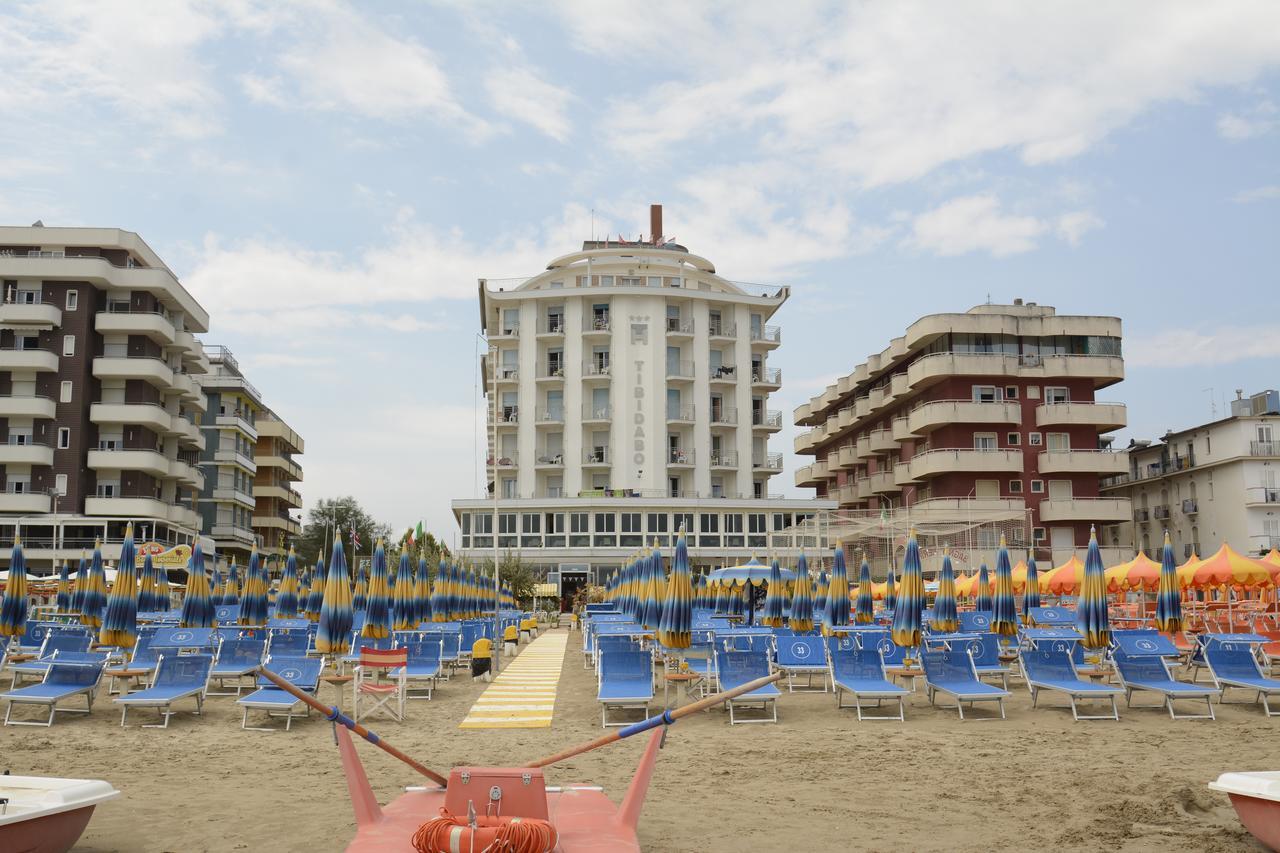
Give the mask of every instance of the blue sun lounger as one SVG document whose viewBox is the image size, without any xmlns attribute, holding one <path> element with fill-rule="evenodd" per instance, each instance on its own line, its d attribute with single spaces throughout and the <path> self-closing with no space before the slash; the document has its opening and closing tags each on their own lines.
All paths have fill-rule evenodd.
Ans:
<svg viewBox="0 0 1280 853">
<path fill-rule="evenodd" d="M 210 674 L 210 679 L 218 681 L 220 692 L 207 691 L 205 696 L 241 695 L 244 677 L 253 673 L 261 664 L 266 649 L 266 637 L 238 637 L 223 639 L 219 645 L 216 659 Z M 236 679 L 235 693 L 225 690 L 225 679 Z"/>
<path fill-rule="evenodd" d="M 1042 606 L 1030 608 L 1027 613 L 1033 626 L 1045 628 L 1073 628 L 1076 624 L 1077 613 L 1075 608 L 1056 606 Z"/>
<path fill-rule="evenodd" d="M 1001 677 L 1002 683 L 1002 688 L 1007 691 L 1010 668 L 1000 662 L 1000 645 L 998 636 L 991 633 L 980 633 L 973 636 L 967 644 L 957 645 L 952 644 L 952 648 L 967 649 L 973 662 L 975 671 L 980 678 L 993 675 Z"/>
<path fill-rule="evenodd" d="M 987 611 L 966 611 L 958 613 L 959 628 L 960 632 L 968 633 L 987 632 L 991 630 L 991 613 Z"/>
<path fill-rule="evenodd" d="M 830 649 L 830 671 L 838 709 L 849 707 L 856 709 L 858 720 L 904 720 L 904 698 L 910 694 L 908 690 L 888 679 L 879 650 L 875 648 L 842 648 L 837 646 Z M 877 709 L 885 699 L 897 700 L 899 707 L 898 715 L 872 715 L 864 713 L 863 699 L 875 699 Z M 842 700 L 843 692 L 852 694 L 855 701 L 854 706 L 844 706 Z"/>
<path fill-rule="evenodd" d="M 143 690 L 117 697 L 114 701 L 122 706 L 121 727 L 125 726 L 129 708 L 148 707 L 157 709 L 164 721 L 160 724 L 144 724 L 143 727 L 168 727 L 170 717 L 176 713 L 171 710 L 173 703 L 189 698 L 194 698 L 196 702 L 195 715 L 201 714 L 204 698 L 213 664 L 212 654 L 183 654 L 161 655 L 151 686 Z"/>
<path fill-rule="evenodd" d="M 45 635 L 36 659 L 10 665 L 11 677 L 11 690 L 16 689 L 24 676 L 32 680 L 43 679 L 52 661 L 57 658 L 65 659 L 70 655 L 90 655 L 88 651 L 91 641 L 90 635 L 78 633 L 60 633 L 50 632 Z M 92 655 L 91 662 L 101 661 L 105 664 L 105 654 Z"/>
<path fill-rule="evenodd" d="M 775 667 L 787 674 L 788 692 L 795 692 L 792 679 L 797 675 L 807 676 L 807 685 L 802 692 L 827 692 L 827 680 L 829 670 L 822 638 L 817 636 L 793 636 L 777 636 L 776 641 Z M 822 675 L 821 690 L 812 687 L 812 679 L 815 674 Z"/>
<path fill-rule="evenodd" d="M 268 636 L 267 647 L 267 654 L 276 657 L 305 657 L 312 648 L 312 637 L 305 627 L 301 629 L 271 629 Z"/>
<path fill-rule="evenodd" d="M 108 695 L 116 694 L 116 680 L 123 677 L 129 683 L 133 678 L 150 676 L 154 674 L 160 652 L 154 645 L 155 631 L 140 633 L 128 662 L 117 667 L 108 668 L 104 673 L 108 678 Z"/>
<path fill-rule="evenodd" d="M 614 722 L 609 719 L 610 709 L 641 709 L 647 719 L 649 704 L 654 700 L 653 671 L 652 657 L 647 650 L 615 649 L 600 649 L 597 666 L 598 678 L 598 700 L 601 705 L 603 727 L 626 726 L 628 722 Z"/>
<path fill-rule="evenodd" d="M 1219 704 L 1226 703 L 1226 691 L 1231 688 L 1255 691 L 1255 698 L 1247 704 L 1262 702 L 1267 717 L 1280 715 L 1280 710 L 1270 711 L 1269 698 L 1280 694 L 1280 680 L 1264 676 L 1256 655 L 1256 644 L 1249 642 L 1219 642 L 1211 642 L 1205 646 L 1204 655 L 1211 675 L 1220 692 Z"/>
<path fill-rule="evenodd" d="M 716 665 L 720 691 L 728 691 L 770 674 L 770 665 L 768 652 L 764 650 L 752 651 L 742 651 L 718 649 L 716 653 Z M 771 683 L 727 701 L 731 724 L 777 722 L 777 700 L 782 693 L 775 683 Z M 771 716 L 756 719 L 737 719 L 734 705 L 758 706 L 762 712 Z"/>
<path fill-rule="evenodd" d="M 163 627 L 157 630 L 153 636 L 151 645 L 161 653 L 170 656 L 184 650 L 212 655 L 218 637 L 213 628 Z"/>
<path fill-rule="evenodd" d="M 214 608 L 214 614 L 215 622 L 221 626 L 231 626 L 238 623 L 241 606 L 237 604 L 235 605 L 220 605 Z"/>
<path fill-rule="evenodd" d="M 406 689 L 405 693 L 406 699 L 430 699 L 437 680 L 440 676 L 442 665 L 441 661 L 442 641 L 438 635 L 428 639 L 415 638 L 406 640 L 402 639 L 399 644 L 407 650 L 407 664 L 405 668 Z M 413 687 L 414 682 L 426 682 L 425 695 L 421 693 L 422 687 Z M 414 694 L 411 690 L 420 691 Z M 399 673 L 390 673 L 394 676 Z"/>
<path fill-rule="evenodd" d="M 247 717 L 250 710 L 262 710 L 270 717 L 283 717 L 286 721 L 285 731 L 290 731 L 292 719 L 309 716 L 310 707 L 260 674 L 253 692 L 237 699 L 236 703 L 243 707 L 242 730 L 263 731 L 277 731 L 277 728 L 247 727 Z M 314 695 L 317 691 L 323 660 L 317 657 L 278 657 L 268 659 L 262 666 L 302 691 Z M 293 712 L 298 705 L 303 705 L 305 712 L 300 714 Z"/>
<path fill-rule="evenodd" d="M 4 725 L 52 726 L 56 712 L 60 710 L 66 713 L 91 713 L 95 693 L 105 667 L 102 662 L 65 662 L 55 659 L 48 667 L 41 683 L 19 688 L 0 697 L 9 701 L 4 720 Z M 11 719 L 13 707 L 22 704 L 47 705 L 49 709 L 48 716 L 44 722 Z M 60 701 L 78 696 L 83 694 L 88 702 L 85 710 L 57 707 Z"/>
<path fill-rule="evenodd" d="M 1158 654 L 1136 655 L 1123 651 L 1113 657 L 1117 676 L 1125 693 L 1127 707 L 1132 707 L 1131 700 L 1134 692 L 1139 690 L 1157 693 L 1163 699 L 1161 705 L 1167 709 L 1172 719 L 1215 719 L 1211 700 L 1213 695 L 1221 695 L 1218 689 L 1175 680 L 1168 670 L 1169 662 Z M 1178 700 L 1194 700 L 1205 699 L 1208 715 L 1176 714 L 1174 704 Z"/>
<path fill-rule="evenodd" d="M 1074 721 L 1084 720 L 1119 719 L 1116 699 L 1123 691 L 1111 685 L 1099 684 L 1079 677 L 1072 656 L 1073 640 L 1057 640 L 1052 642 L 1042 642 L 1033 647 L 1020 650 L 1020 656 L 1024 677 L 1032 697 L 1032 708 L 1037 707 L 1038 697 L 1041 690 L 1062 693 L 1068 697 Z M 1080 715 L 1077 703 L 1085 700 L 1111 701 L 1112 715 Z"/>
<path fill-rule="evenodd" d="M 1001 719 L 1005 719 L 1004 699 L 1010 695 L 1008 691 L 981 681 L 975 669 L 971 656 L 967 650 L 945 650 L 926 650 L 921 654 L 921 658 L 928 698 L 931 705 L 936 705 L 936 695 L 941 692 L 951 696 L 955 699 L 960 719 L 964 721 L 964 705 L 985 701 L 994 701 L 998 703 Z"/>
</svg>

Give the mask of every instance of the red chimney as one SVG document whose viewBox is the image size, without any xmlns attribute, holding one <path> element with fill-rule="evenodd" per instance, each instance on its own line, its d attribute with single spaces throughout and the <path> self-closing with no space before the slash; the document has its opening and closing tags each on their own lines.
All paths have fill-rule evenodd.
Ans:
<svg viewBox="0 0 1280 853">
<path fill-rule="evenodd" d="M 654 245 L 658 245 L 662 240 L 663 233 L 662 214 L 662 204 L 650 204 L 650 233 L 651 239 Z"/>
</svg>

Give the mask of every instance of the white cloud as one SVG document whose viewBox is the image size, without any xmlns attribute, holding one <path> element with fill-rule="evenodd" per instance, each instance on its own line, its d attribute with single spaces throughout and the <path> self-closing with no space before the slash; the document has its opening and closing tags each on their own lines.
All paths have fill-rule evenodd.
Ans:
<svg viewBox="0 0 1280 853">
<path fill-rule="evenodd" d="M 1235 141 L 1250 139 L 1267 134 L 1280 123 L 1276 106 L 1268 101 L 1264 101 L 1242 113 L 1225 113 L 1219 117 L 1216 128 L 1222 137 Z"/>
<path fill-rule="evenodd" d="M 1253 359 L 1280 357 L 1280 325 L 1237 326 L 1207 331 L 1188 329 L 1172 329 L 1152 335 L 1130 335 L 1125 344 L 1125 359 L 1127 364 L 1134 367 L 1179 368 L 1223 365 Z"/>
<path fill-rule="evenodd" d="M 566 112 L 573 97 L 569 91 L 544 81 L 536 71 L 528 67 L 510 67 L 493 70 L 486 78 L 485 88 L 495 109 L 500 113 L 530 126 L 559 142 L 567 141 L 572 126 Z"/>
<path fill-rule="evenodd" d="M 1280 185 L 1266 185 L 1239 192 L 1233 197 L 1233 201 L 1237 203 L 1247 203 L 1275 199 L 1280 199 Z"/>
<path fill-rule="evenodd" d="M 1083 210 L 1064 213 L 1057 218 L 1056 232 L 1060 238 L 1064 240 L 1073 247 L 1079 246 L 1084 233 L 1102 227 L 1106 222 L 1091 211 Z"/>
<path fill-rule="evenodd" d="M 1004 214 L 996 197 L 991 195 L 974 195 L 950 200 L 935 208 L 916 216 L 912 224 L 912 234 L 905 241 L 906 245 L 945 256 L 954 256 L 976 251 L 987 251 L 996 258 L 1029 251 L 1036 247 L 1038 238 L 1047 230 L 1047 225 L 1036 217 Z"/>
</svg>

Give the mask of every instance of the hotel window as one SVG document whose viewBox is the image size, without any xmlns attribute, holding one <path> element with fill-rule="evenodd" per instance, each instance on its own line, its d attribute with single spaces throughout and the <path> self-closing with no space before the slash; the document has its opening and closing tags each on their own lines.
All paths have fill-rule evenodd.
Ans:
<svg viewBox="0 0 1280 853">
<path fill-rule="evenodd" d="M 517 497 L 516 478 L 505 478 L 501 480 L 502 486 L 502 497 L 505 499 L 514 499 Z"/>
<path fill-rule="evenodd" d="M 1033 527 L 1033 540 L 1037 542 L 1042 542 L 1047 538 L 1046 533 L 1046 529 L 1043 527 Z"/>
<path fill-rule="evenodd" d="M 66 496 L 68 485 L 68 474 L 57 474 L 55 477 L 55 482 L 54 491 L 60 496 Z"/>
<path fill-rule="evenodd" d="M 62 381 L 60 384 L 60 390 L 59 401 L 62 403 L 68 403 L 72 401 L 73 389 L 73 385 L 72 381 Z"/>
<path fill-rule="evenodd" d="M 610 287 L 614 286 L 614 276 L 610 275 L 601 275 L 599 278 L 600 286 L 605 287 Z"/>
<path fill-rule="evenodd" d="M 674 513 L 672 517 L 672 532 L 677 534 L 683 531 L 691 538 L 694 533 L 694 517 L 692 513 Z"/>
<path fill-rule="evenodd" d="M 518 333 L 519 327 L 519 309 L 515 308 L 503 309 L 502 333 L 505 335 L 514 335 Z"/>
<path fill-rule="evenodd" d="M 995 433 L 974 433 L 974 449 L 981 451 L 992 451 L 997 450 L 997 437 Z"/>
<path fill-rule="evenodd" d="M 1047 450 L 1052 451 L 1065 451 L 1070 449 L 1070 445 L 1069 434 L 1064 432 L 1052 432 L 1046 434 Z"/>
<path fill-rule="evenodd" d="M 547 308 L 547 332 L 559 333 L 564 331 L 564 310 L 563 306 L 552 306 Z"/>
<path fill-rule="evenodd" d="M 474 517 L 475 523 L 475 532 L 478 534 L 491 534 L 493 531 L 493 516 L 488 513 L 476 513 Z"/>
<path fill-rule="evenodd" d="M 641 279 L 638 277 L 632 277 L 624 276 L 618 278 L 619 286 L 626 287 L 637 287 L 641 286 Z"/>
<path fill-rule="evenodd" d="M 549 548 L 562 547 L 566 546 L 565 527 L 565 513 L 549 513 L 545 514 L 545 532 L 544 545 Z"/>
<path fill-rule="evenodd" d="M 647 531 L 650 533 L 657 533 L 664 534 L 669 532 L 668 521 L 668 516 L 664 513 L 648 513 L 647 522 Z"/>
<path fill-rule="evenodd" d="M 593 539 L 593 545 L 597 547 L 616 547 L 616 516 L 612 513 L 595 513 L 595 535 Z"/>
<path fill-rule="evenodd" d="M 1010 480 L 1008 483 L 1008 489 L 1011 494 L 1021 494 L 1023 491 L 1023 482 L 1020 480 Z"/>
<path fill-rule="evenodd" d="M 570 514 L 570 534 L 569 547 L 590 547 L 589 512 L 575 512 Z"/>
<path fill-rule="evenodd" d="M 1014 447 L 1020 445 L 1020 434 L 1016 432 L 1011 432 L 1006 434 L 1006 442 L 1007 446 Z"/>
<path fill-rule="evenodd" d="M 66 293 L 65 311 L 74 311 L 78 309 L 78 290 L 68 290 Z"/>
<path fill-rule="evenodd" d="M 647 286 L 652 287 L 662 287 L 662 278 L 659 276 L 648 276 L 647 279 Z"/>
<path fill-rule="evenodd" d="M 1014 400 L 1018 399 L 1019 395 L 1017 386 L 1006 386 L 1004 390 L 1004 395 L 1006 400 Z"/>
<path fill-rule="evenodd" d="M 71 335 L 66 335 L 63 340 L 62 355 L 66 357 L 74 356 L 75 352 L 75 337 Z"/>
<path fill-rule="evenodd" d="M 766 515 L 762 513 L 752 513 L 747 515 L 748 527 L 747 547 L 762 548 L 767 546 L 767 538 Z"/>
<path fill-rule="evenodd" d="M 521 527 L 522 533 L 520 541 L 521 547 L 539 547 L 541 543 L 540 529 L 541 525 L 541 516 L 537 513 L 523 513 L 521 520 Z"/>
<path fill-rule="evenodd" d="M 745 538 L 743 535 L 744 524 L 742 515 L 738 514 L 726 514 L 724 518 L 725 538 L 724 543 L 725 547 L 745 547 Z"/>
<path fill-rule="evenodd" d="M 1046 405 L 1059 404 L 1070 402 L 1069 388 L 1060 386 L 1046 386 L 1044 390 L 1044 398 Z"/>
<path fill-rule="evenodd" d="M 1042 434 L 1039 432 L 1032 432 L 1028 434 L 1028 444 L 1031 446 L 1042 446 Z"/>
<path fill-rule="evenodd" d="M 498 543 L 499 547 L 517 547 L 516 534 L 517 523 L 515 513 L 503 513 L 499 515 L 499 532 Z"/>
<path fill-rule="evenodd" d="M 698 544 L 702 547 L 716 547 L 720 545 L 719 526 L 719 516 L 714 513 L 700 513 L 699 518 L 699 534 Z"/>
<path fill-rule="evenodd" d="M 623 512 L 621 516 L 621 535 L 619 541 L 619 547 L 641 547 L 644 543 L 642 525 L 643 513 Z"/>
<path fill-rule="evenodd" d="M 70 442 L 70 428 L 64 427 L 59 427 L 57 434 L 57 449 L 68 449 Z"/>
<path fill-rule="evenodd" d="M 1030 480 L 1030 491 L 1034 494 L 1042 494 L 1044 491 L 1044 484 L 1042 480 L 1036 479 Z"/>
<path fill-rule="evenodd" d="M 1000 401 L 1002 396 L 1002 390 L 996 386 L 984 385 L 976 385 L 972 387 L 973 401 L 983 403 L 992 403 Z"/>
</svg>

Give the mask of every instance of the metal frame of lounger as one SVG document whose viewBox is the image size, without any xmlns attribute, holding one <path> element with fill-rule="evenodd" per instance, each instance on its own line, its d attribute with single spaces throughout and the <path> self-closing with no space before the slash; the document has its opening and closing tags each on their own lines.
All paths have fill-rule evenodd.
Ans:
<svg viewBox="0 0 1280 853">
<path fill-rule="evenodd" d="M 1121 685 L 1125 692 L 1127 708 L 1150 708 L 1163 707 L 1168 710 L 1171 719 L 1216 719 L 1211 701 L 1214 693 L 1221 693 L 1216 689 L 1201 688 L 1190 682 L 1177 682 L 1169 671 L 1168 661 L 1159 655 L 1136 656 L 1119 653 L 1113 657 L 1116 673 Z M 1178 696 L 1167 690 L 1157 687 L 1151 682 L 1143 683 L 1139 681 L 1130 682 L 1125 676 L 1124 667 L 1141 661 L 1153 661 L 1158 663 L 1168 681 L 1183 684 L 1194 690 L 1196 695 L 1185 694 Z M 1174 700 L 1197 700 L 1202 698 L 1206 700 L 1208 715 L 1175 713 Z M 1133 706 L 1131 701 L 1135 690 L 1140 690 L 1161 694 L 1162 704 L 1154 706 L 1148 705 Z"/>
<path fill-rule="evenodd" d="M 838 710 L 849 708 L 855 709 L 859 721 L 868 720 L 905 721 L 905 698 L 911 693 L 907 689 L 895 684 L 889 680 L 878 648 L 862 649 L 863 648 L 843 649 L 838 647 L 834 649 L 828 648 L 829 666 L 830 676 Z M 882 685 L 892 689 L 859 690 L 856 684 L 840 680 L 836 673 L 835 659 L 837 655 L 850 655 L 856 658 L 866 655 L 874 655 L 877 661 Z M 874 715 L 863 713 L 868 707 L 880 708 L 884 699 L 896 699 L 900 705 L 898 715 Z M 842 692 L 850 692 L 854 697 L 856 703 L 852 706 L 844 706 L 842 700 Z M 864 706 L 861 701 L 863 697 L 876 700 L 875 706 Z"/>
<path fill-rule="evenodd" d="M 655 697 L 652 674 L 652 659 L 648 652 L 641 650 L 606 650 L 599 658 L 597 669 L 597 699 L 601 706 L 602 720 L 602 728 L 628 726 L 635 721 L 610 722 L 608 717 L 610 709 L 621 710 L 642 710 L 645 718 L 649 715 L 648 710 Z M 624 658 L 639 665 L 636 669 L 648 668 L 649 674 L 643 679 L 648 691 L 647 695 L 639 693 L 633 696 L 618 696 L 605 699 L 600 697 L 608 676 L 609 660 L 617 661 Z M 638 673 L 627 671 L 624 665 L 623 680 L 627 685 L 633 683 L 638 687 L 641 680 Z"/>
<path fill-rule="evenodd" d="M 961 721 L 965 720 L 963 703 L 968 702 L 972 711 L 975 702 L 990 701 L 997 701 L 1001 720 L 1007 719 L 1003 703 L 1010 695 L 1009 691 L 1000 689 L 981 681 L 977 673 L 968 650 L 963 650 L 932 650 L 924 652 L 921 656 L 921 665 L 924 675 L 927 697 L 931 706 L 940 707 L 936 703 L 936 694 L 941 692 L 951 696 L 956 700 L 956 707 Z M 966 693 L 932 682 L 925 661 L 933 657 L 942 657 L 944 665 L 959 664 L 962 660 L 972 683 L 988 687 L 997 692 Z M 976 721 L 996 719 L 992 718 L 972 718 Z"/>
<path fill-rule="evenodd" d="M 275 732 L 281 730 L 277 727 L 247 727 L 247 717 L 250 710 L 264 710 L 268 718 L 286 719 L 285 732 L 290 731 L 292 720 L 296 718 L 310 718 L 311 706 L 278 687 L 264 677 L 260 675 L 255 691 L 236 700 L 242 707 L 242 730 L 249 731 Z M 318 689 L 319 679 L 323 666 L 323 660 L 298 656 L 288 658 L 268 659 L 263 665 L 301 690 L 314 696 Z M 304 713 L 294 714 L 294 707 L 303 704 Z M 267 696 L 280 701 L 263 701 Z M 257 700 L 253 698 L 262 694 Z"/>
<path fill-rule="evenodd" d="M 127 714 L 130 707 L 155 707 L 164 721 L 159 724 L 142 724 L 141 727 L 168 728 L 170 718 L 176 714 L 171 709 L 173 703 L 189 698 L 196 698 L 196 710 L 192 713 L 197 716 L 202 716 L 204 698 L 213 664 L 213 655 L 203 654 L 192 655 L 173 655 L 167 659 L 181 661 L 195 659 L 208 659 L 208 665 L 204 680 L 200 687 L 187 689 L 180 693 L 166 697 L 162 700 L 140 695 L 156 688 L 156 684 L 164 670 L 166 655 L 162 654 L 157 658 L 157 666 L 150 686 L 142 691 L 117 697 L 114 701 L 122 706 L 121 728 L 127 725 Z"/>
<path fill-rule="evenodd" d="M 245 676 L 251 675 L 259 668 L 266 653 L 266 638 L 236 637 L 231 639 L 224 638 L 219 640 L 213 666 L 210 672 L 210 681 L 218 681 L 219 691 L 206 690 L 205 696 L 241 696 L 244 687 L 243 680 Z M 238 668 L 219 669 L 224 665 L 223 654 L 229 643 L 237 647 L 241 644 L 251 645 L 258 644 L 259 652 L 251 665 L 245 666 L 243 660 Z M 236 678 L 236 690 L 232 692 L 226 689 L 225 679 Z"/>
<path fill-rule="evenodd" d="M 775 637 L 774 647 L 777 658 L 774 665 L 779 670 L 786 673 L 788 692 L 805 692 L 824 693 L 828 692 L 828 682 L 830 678 L 830 670 L 826 660 L 825 645 L 821 637 L 811 636 L 792 636 Z M 793 657 L 792 661 L 804 657 L 812 656 L 815 663 L 782 663 L 783 647 L 792 652 L 799 646 L 807 649 L 806 655 Z M 796 674 L 806 675 L 807 681 L 806 686 L 798 691 L 794 688 L 793 679 Z M 821 690 L 812 686 L 812 678 L 814 674 L 822 674 Z M 807 648 L 816 645 L 816 652 Z"/>
<path fill-rule="evenodd" d="M 769 654 L 767 650 L 751 651 L 725 650 L 717 650 L 716 655 L 718 676 L 721 690 L 728 690 L 769 674 Z M 767 684 L 756 690 L 725 701 L 729 713 L 730 725 L 756 723 L 777 723 L 777 701 L 781 694 L 775 684 Z M 734 660 L 729 656 L 743 656 L 743 660 L 753 657 L 759 657 L 764 663 L 763 672 L 753 671 L 738 673 L 739 677 L 731 683 L 725 684 L 723 662 Z M 771 713 L 771 717 L 756 719 L 737 719 L 735 715 L 735 703 L 750 707 L 759 706 L 762 713 Z"/>
<path fill-rule="evenodd" d="M 1068 697 L 1074 721 L 1103 720 L 1119 720 L 1116 698 L 1124 692 L 1120 689 L 1108 685 L 1094 684 L 1080 678 L 1071 655 L 1071 649 L 1065 641 L 1058 640 L 1046 646 L 1019 650 L 1019 657 L 1025 681 L 1032 698 L 1032 708 L 1038 708 L 1038 695 L 1041 690 L 1060 693 Z M 1072 689 L 1064 682 L 1060 683 L 1033 677 L 1034 664 L 1028 669 L 1027 657 L 1034 659 L 1039 654 L 1047 659 L 1049 655 L 1061 655 L 1079 689 Z M 1108 699 L 1112 707 L 1112 715 L 1080 715 L 1077 705 L 1079 701 Z"/>
<path fill-rule="evenodd" d="M 45 677 L 39 684 L 27 686 L 0 696 L 8 701 L 3 726 L 16 725 L 50 727 L 58 710 L 64 713 L 91 714 L 96 691 L 101 681 L 104 664 L 95 664 L 79 662 L 60 662 L 54 659 L 46 670 Z M 68 670 L 82 671 L 89 668 L 97 670 L 92 683 L 72 685 L 67 685 L 63 693 L 40 695 L 37 688 L 50 684 L 51 678 L 55 679 L 58 673 Z M 49 705 L 49 713 L 46 721 L 12 720 L 11 714 L 15 704 Z M 85 694 L 87 702 L 87 708 L 83 710 L 74 708 L 57 708 L 58 702 L 80 694 Z"/>
<path fill-rule="evenodd" d="M 61 655 L 72 654 L 87 654 L 91 644 L 91 637 L 80 632 L 60 634 L 48 632 L 43 640 L 36 659 L 21 663 L 9 664 L 11 676 L 10 690 L 16 690 L 21 686 L 19 682 L 22 676 L 36 676 L 28 680 L 37 684 L 45 678 L 49 664 Z M 52 650 L 48 650 L 51 643 L 56 647 Z M 62 649 L 64 642 L 68 647 Z"/>
<path fill-rule="evenodd" d="M 1280 696 L 1280 680 L 1266 677 L 1262 672 L 1252 645 L 1245 643 L 1220 642 L 1205 645 L 1205 661 L 1215 684 L 1219 691 L 1219 704 L 1256 704 L 1260 701 L 1267 717 L 1280 716 L 1280 710 L 1272 711 L 1269 704 L 1270 696 Z M 1248 679 L 1219 674 L 1218 669 L 1214 664 L 1214 657 L 1219 654 L 1236 654 L 1240 645 L 1244 648 L 1255 674 Z M 1227 688 L 1255 691 L 1255 699 L 1247 702 L 1242 700 L 1227 701 Z M 1269 682 L 1275 686 L 1261 686 L 1256 682 Z"/>
<path fill-rule="evenodd" d="M 408 655 L 405 676 L 405 700 L 420 699 L 430 700 L 442 669 L 441 656 L 443 640 L 431 638 L 432 639 L 402 640 L 397 644 L 406 649 Z M 424 662 L 422 648 L 426 646 L 435 646 L 436 650 L 433 658 L 428 655 Z M 427 682 L 425 695 L 421 694 L 422 687 L 413 687 L 414 682 Z M 436 667 L 429 675 L 422 668 L 433 661 Z M 415 673 L 415 667 L 420 668 Z"/>
<path fill-rule="evenodd" d="M 1011 668 L 999 663 L 1000 645 L 998 635 L 990 633 L 981 633 L 971 637 L 966 645 L 974 664 L 974 669 L 980 681 L 984 676 L 997 675 L 1002 679 L 1002 689 L 1009 691 L 1008 681 L 1011 674 Z M 988 644 L 993 644 L 997 664 L 983 664 L 979 665 L 974 650 L 978 648 L 986 649 Z"/>
</svg>

